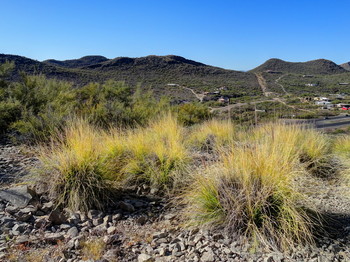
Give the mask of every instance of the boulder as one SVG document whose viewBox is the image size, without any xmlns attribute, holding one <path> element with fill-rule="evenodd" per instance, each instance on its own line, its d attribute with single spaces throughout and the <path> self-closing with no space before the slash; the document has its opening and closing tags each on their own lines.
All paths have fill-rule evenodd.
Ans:
<svg viewBox="0 0 350 262">
<path fill-rule="evenodd" d="M 144 254 L 140 254 L 138 257 L 138 262 L 153 262 L 154 260 L 150 255 Z"/>
<path fill-rule="evenodd" d="M 47 218 L 37 218 L 34 223 L 34 227 L 37 229 L 40 229 L 45 227 L 50 223 L 45 219 Z"/>
<path fill-rule="evenodd" d="M 68 218 L 67 217 L 64 213 L 65 212 L 56 209 L 51 212 L 48 218 L 48 220 L 52 222 L 52 224 L 57 225 L 58 225 L 62 224 L 67 223 Z"/>
<path fill-rule="evenodd" d="M 41 209 L 41 211 L 44 211 L 42 212 L 47 213 L 51 211 L 53 207 L 53 202 L 49 201 L 51 202 L 44 203 Z"/>
<path fill-rule="evenodd" d="M 13 206 L 9 206 L 5 208 L 5 212 L 9 213 L 9 214 L 13 215 L 20 209 L 18 208 Z"/>
<path fill-rule="evenodd" d="M 28 227 L 24 224 L 17 224 L 13 226 L 12 230 L 12 234 L 16 236 L 21 235 L 27 228 Z"/>
<path fill-rule="evenodd" d="M 120 201 L 119 204 L 119 208 L 123 210 L 124 211 L 130 212 L 130 213 L 135 211 L 135 209 L 133 205 L 129 203 L 122 201 Z"/>
<path fill-rule="evenodd" d="M 73 238 L 77 236 L 79 232 L 77 228 L 78 227 L 74 227 L 70 228 L 67 232 L 67 235 L 71 238 Z"/>
<path fill-rule="evenodd" d="M 48 184 L 44 182 L 41 181 L 40 183 L 36 183 L 33 188 L 33 189 L 38 196 L 40 196 L 48 192 L 49 190 Z"/>
<path fill-rule="evenodd" d="M 2 217 L 0 220 L 1 228 L 3 229 L 5 228 L 10 229 L 14 226 L 16 221 L 14 221 L 16 220 L 10 217 Z"/>
<path fill-rule="evenodd" d="M 29 236 L 25 235 L 20 235 L 22 236 L 18 236 L 16 239 L 15 243 L 17 244 L 21 244 L 28 243 L 30 241 Z"/>
<path fill-rule="evenodd" d="M 92 220 L 93 219 L 102 218 L 103 216 L 103 212 L 102 212 L 98 210 L 89 210 L 87 214 L 88 218 Z"/>
<path fill-rule="evenodd" d="M 50 242 L 54 242 L 64 240 L 64 235 L 61 233 L 46 233 L 44 236 L 45 240 Z"/>
<path fill-rule="evenodd" d="M 22 186 L 18 186 L 3 190 L 0 191 L 0 199 L 4 200 L 8 202 L 13 206 L 17 208 L 23 208 L 27 206 L 29 202 L 33 198 L 33 194 L 31 190 L 29 189 L 27 185 L 20 185 Z"/>
<path fill-rule="evenodd" d="M 110 234 L 108 235 L 113 234 L 114 234 L 117 228 L 113 226 L 109 227 L 107 230 L 107 234 Z"/>
<path fill-rule="evenodd" d="M 214 253 L 210 248 L 209 250 L 203 253 L 201 257 L 201 261 L 206 262 L 211 262 L 215 261 L 215 257 Z"/>
<path fill-rule="evenodd" d="M 30 211 L 29 213 L 23 212 L 21 210 L 15 214 L 13 215 L 15 216 L 17 221 L 24 222 L 26 222 L 31 219 L 32 216 Z"/>
</svg>

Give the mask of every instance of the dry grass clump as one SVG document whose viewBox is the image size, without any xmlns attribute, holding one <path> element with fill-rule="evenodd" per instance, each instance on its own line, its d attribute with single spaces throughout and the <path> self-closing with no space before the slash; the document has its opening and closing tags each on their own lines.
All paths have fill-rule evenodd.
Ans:
<svg viewBox="0 0 350 262">
<path fill-rule="evenodd" d="M 290 125 L 275 123 L 269 123 L 253 130 L 252 133 L 247 133 L 247 140 L 250 141 L 269 143 L 273 146 L 281 147 L 288 151 L 292 150 L 290 156 L 297 156 L 300 162 L 309 174 L 323 178 L 333 178 L 339 166 L 339 162 L 335 156 L 331 154 L 331 146 L 330 139 L 324 134 L 316 130 L 310 128 L 297 125 Z"/>
<path fill-rule="evenodd" d="M 63 135 L 53 140 L 50 147 L 42 148 L 40 158 L 43 164 L 45 178 L 50 177 L 51 192 L 58 205 L 67 206 L 75 210 L 87 210 L 93 208 L 102 209 L 109 199 L 108 193 L 113 189 L 120 189 L 124 186 L 131 186 L 146 183 L 162 191 L 171 190 L 180 182 L 185 182 L 182 178 L 190 157 L 184 144 L 184 129 L 170 113 L 151 123 L 148 127 L 122 131 L 117 129 L 106 131 L 94 127 L 83 120 L 77 120 L 67 126 Z"/>
<path fill-rule="evenodd" d="M 192 147 L 198 148 L 202 150 L 209 151 L 220 148 L 227 145 L 230 146 L 235 141 L 236 135 L 237 130 L 234 124 L 229 120 L 221 120 L 214 119 L 205 122 L 198 126 L 194 127 L 189 137 L 188 142 Z"/>
<path fill-rule="evenodd" d="M 341 163 L 336 155 L 332 154 L 331 145 L 331 141 L 328 136 L 314 129 L 306 129 L 302 131 L 299 139 L 300 155 L 300 160 L 304 167 L 311 175 L 324 179 L 332 179 L 337 177 L 342 167 Z"/>
<path fill-rule="evenodd" d="M 333 152 L 338 155 L 344 159 L 350 159 L 350 136 L 346 135 L 343 135 L 336 138 L 333 145 Z"/>
<path fill-rule="evenodd" d="M 350 136 L 345 135 L 337 137 L 334 141 L 333 148 L 333 153 L 339 157 L 341 162 L 341 164 L 343 167 L 343 169 L 341 173 L 341 177 L 349 186 L 350 182 Z"/>
<path fill-rule="evenodd" d="M 146 182 L 155 188 L 164 190 L 174 188 L 175 184 L 182 180 L 182 176 L 190 159 L 188 151 L 185 145 L 185 129 L 180 125 L 175 117 L 170 114 L 166 114 L 155 121 L 151 122 L 149 126 L 145 128 L 129 131 L 126 138 L 126 145 L 127 150 L 130 154 L 126 165 L 124 169 L 128 176 L 129 180 L 134 181 Z"/>
<path fill-rule="evenodd" d="M 191 224 L 202 225 L 217 228 L 224 228 L 228 233 L 246 236 L 250 239 L 276 247 L 286 249 L 294 243 L 312 242 L 312 223 L 308 215 L 299 205 L 300 196 L 294 188 L 293 179 L 300 173 L 295 164 L 299 162 L 292 150 L 287 152 L 285 148 L 273 146 L 267 143 L 260 143 L 249 146 L 243 146 L 234 148 L 228 153 L 220 157 L 222 161 L 208 168 L 201 174 L 196 175 L 193 183 L 184 195 L 184 202 L 186 206 L 185 214 Z"/>
<path fill-rule="evenodd" d="M 51 144 L 50 148 L 42 148 L 40 157 L 46 178 L 50 180 L 51 187 L 50 192 L 57 201 L 58 205 L 67 206 L 75 210 L 87 210 L 93 208 L 97 208 L 101 209 L 108 199 L 108 190 L 110 187 L 110 182 L 105 175 L 104 168 L 102 167 L 103 159 L 102 153 L 103 151 L 103 145 L 99 131 L 82 120 L 78 120 L 68 125 L 62 137 L 56 138 Z"/>
<path fill-rule="evenodd" d="M 106 248 L 106 245 L 104 241 L 100 238 L 94 238 L 96 239 L 91 239 L 82 243 L 82 256 L 83 260 L 91 260 L 96 261 L 101 259 Z"/>
</svg>

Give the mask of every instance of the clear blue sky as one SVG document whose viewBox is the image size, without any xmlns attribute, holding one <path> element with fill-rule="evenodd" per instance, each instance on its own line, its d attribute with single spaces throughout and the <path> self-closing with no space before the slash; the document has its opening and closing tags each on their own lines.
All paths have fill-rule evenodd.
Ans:
<svg viewBox="0 0 350 262">
<path fill-rule="evenodd" d="M 174 54 L 215 66 L 239 70 L 249 70 L 270 58 L 275 57 L 290 61 L 304 61 L 321 58 L 330 59 L 337 63 L 350 62 L 350 1 L 346 0 L 295 0 L 284 1 L 266 0 L 262 1 L 232 0 L 221 1 L 191 0 L 102 0 L 98 1 L 82 0 L 53 0 L 49 1 L 23 0 L 1 0 L 0 5 L 1 10 L 0 31 L 0 53 L 23 55 L 38 60 L 53 58 L 58 60 L 78 58 L 85 55 L 103 55 L 109 58 L 121 56 L 138 57 L 152 54 L 159 55 Z"/>
</svg>

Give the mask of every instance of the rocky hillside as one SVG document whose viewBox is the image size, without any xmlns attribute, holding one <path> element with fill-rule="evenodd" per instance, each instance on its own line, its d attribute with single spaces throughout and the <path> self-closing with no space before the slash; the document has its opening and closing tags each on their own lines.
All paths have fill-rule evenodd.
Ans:
<svg viewBox="0 0 350 262">
<path fill-rule="evenodd" d="M 124 81 L 133 86 L 140 84 L 144 86 L 151 87 L 162 93 L 170 82 L 180 85 L 189 86 L 203 90 L 212 90 L 222 86 L 225 86 L 231 89 L 233 95 L 249 94 L 252 95 L 261 93 L 258 83 L 254 74 L 250 73 L 224 69 L 207 65 L 177 56 L 151 56 L 136 58 L 121 57 L 110 60 L 101 56 L 89 56 L 74 60 L 59 61 L 55 60 L 48 60 L 41 62 L 20 56 L 0 54 L 0 64 L 6 61 L 14 61 L 15 65 L 15 69 L 11 77 L 12 80 L 18 80 L 20 76 L 20 71 L 30 74 L 43 74 L 50 78 L 56 78 L 71 81 L 78 85 L 82 85 L 91 82 L 101 82 L 111 79 L 119 81 Z"/>
<path fill-rule="evenodd" d="M 344 68 L 345 70 L 350 71 L 350 62 L 346 62 L 348 63 L 344 63 L 340 65 L 340 66 Z"/>
<path fill-rule="evenodd" d="M 314 60 L 306 62 L 290 62 L 284 61 L 280 59 L 273 58 L 266 61 L 266 62 L 252 70 L 252 72 L 260 72 L 271 71 L 287 73 L 308 74 L 337 74 L 347 72 L 342 66 L 338 65 L 331 61 L 323 59 Z"/>
<path fill-rule="evenodd" d="M 61 61 L 53 59 L 50 59 L 42 62 L 50 65 L 65 67 L 68 68 L 76 68 L 88 66 L 96 64 L 110 60 L 103 56 L 84 56 L 83 58 L 77 59 L 67 60 Z"/>
<path fill-rule="evenodd" d="M 14 55 L 0 54 L 0 64 L 4 63 L 7 61 L 13 62 L 16 66 L 9 77 L 9 80 L 16 81 L 20 80 L 22 72 L 31 75 L 35 75 L 42 74 L 50 78 L 58 78 L 56 79 L 71 81 L 80 84 L 87 83 L 90 79 L 93 80 L 98 78 L 92 76 L 87 72 L 79 72 L 78 70 L 74 70 L 53 65 L 45 63 L 35 60 L 31 59 L 21 56 Z"/>
</svg>

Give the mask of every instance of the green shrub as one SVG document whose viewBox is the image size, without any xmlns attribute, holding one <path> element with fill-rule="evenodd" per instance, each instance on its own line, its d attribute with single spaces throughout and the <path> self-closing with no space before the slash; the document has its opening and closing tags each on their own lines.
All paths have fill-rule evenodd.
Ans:
<svg viewBox="0 0 350 262">
<path fill-rule="evenodd" d="M 176 107 L 175 107 L 174 111 L 177 113 L 179 121 L 183 124 L 186 125 L 191 125 L 199 123 L 210 118 L 211 114 L 208 107 L 204 105 L 197 103 L 186 103 L 188 104 L 183 104 Z"/>
<path fill-rule="evenodd" d="M 16 121 L 20 116 L 21 114 L 21 107 L 19 103 L 18 102 L 0 101 L 0 133 L 6 132 L 12 122 Z"/>
</svg>

